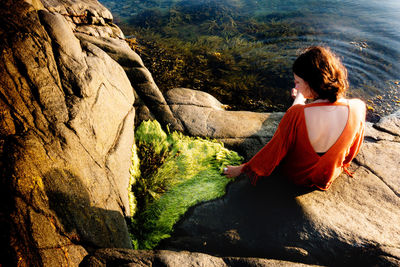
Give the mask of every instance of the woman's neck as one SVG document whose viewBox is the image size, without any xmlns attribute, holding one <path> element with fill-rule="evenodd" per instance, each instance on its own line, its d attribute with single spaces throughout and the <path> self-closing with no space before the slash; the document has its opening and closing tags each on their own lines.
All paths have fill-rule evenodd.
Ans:
<svg viewBox="0 0 400 267">
<path fill-rule="evenodd" d="M 317 99 L 311 102 L 312 103 L 316 103 L 329 102 L 329 100 L 327 99 Z"/>
<path fill-rule="evenodd" d="M 311 102 L 312 103 L 318 103 L 329 102 L 329 100 L 327 99 L 317 99 Z M 344 102 L 347 100 L 344 98 L 338 98 L 336 102 Z"/>
</svg>

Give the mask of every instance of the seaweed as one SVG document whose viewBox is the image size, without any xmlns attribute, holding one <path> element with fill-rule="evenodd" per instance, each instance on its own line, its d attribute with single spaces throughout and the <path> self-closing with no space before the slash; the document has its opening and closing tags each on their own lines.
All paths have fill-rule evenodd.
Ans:
<svg viewBox="0 0 400 267">
<path fill-rule="evenodd" d="M 160 124 L 156 121 L 147 121 L 142 123 L 137 129 L 135 135 L 138 156 L 140 163 L 140 169 L 132 173 L 135 182 L 131 184 L 131 190 L 135 199 L 133 209 L 134 215 L 130 226 L 133 246 L 137 249 L 152 249 L 163 239 L 168 238 L 173 230 L 174 224 L 183 216 L 187 209 L 199 203 L 223 196 L 225 192 L 225 187 L 231 180 L 222 175 L 222 169 L 227 165 L 236 165 L 241 163 L 242 159 L 237 153 L 224 148 L 223 144 L 216 141 L 186 136 L 181 133 L 175 132 L 167 134 L 162 130 Z"/>
<path fill-rule="evenodd" d="M 158 1 L 156 5 L 153 1 L 124 1 L 125 4 L 132 6 L 132 14 L 124 16 L 120 24 L 124 32 L 133 39 L 132 48 L 139 54 L 150 71 L 159 87 L 164 92 L 175 87 L 183 87 L 208 92 L 235 110 L 270 111 L 281 111 L 290 106 L 289 86 L 292 82 L 292 76 L 290 72 L 290 63 L 295 56 L 296 49 L 282 49 L 282 43 L 270 42 L 275 38 L 294 38 L 302 34 L 300 26 L 286 21 L 263 21 L 265 15 L 249 16 L 248 10 L 254 8 L 258 5 L 256 1 L 245 3 L 241 1 L 221 1 L 209 0 L 191 1 Z M 118 10 L 117 14 L 121 14 L 126 11 Z"/>
<path fill-rule="evenodd" d="M 175 87 L 184 87 L 207 92 L 234 110 L 247 110 L 260 112 L 283 111 L 289 107 L 292 100 L 289 93 L 292 85 L 291 65 L 299 51 L 308 45 L 329 45 L 337 53 L 345 56 L 343 62 L 349 70 L 350 87 L 350 95 L 360 96 L 365 100 L 372 99 L 376 92 L 363 85 L 367 82 L 378 89 L 380 94 L 390 89 L 385 82 L 398 78 L 398 65 L 399 53 L 379 39 L 380 31 L 388 31 L 380 27 L 368 27 L 373 23 L 370 18 L 350 11 L 351 9 L 336 6 L 335 1 L 326 1 L 317 5 L 304 5 L 304 1 L 208 0 L 123 0 L 119 1 L 101 0 L 111 9 L 124 33 L 136 42 L 131 43 L 153 75 L 155 81 L 163 92 Z"/>
</svg>

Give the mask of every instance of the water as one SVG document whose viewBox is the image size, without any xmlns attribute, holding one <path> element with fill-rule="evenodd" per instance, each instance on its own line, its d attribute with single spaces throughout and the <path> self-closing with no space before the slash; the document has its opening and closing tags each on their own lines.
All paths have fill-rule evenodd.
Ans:
<svg viewBox="0 0 400 267">
<path fill-rule="evenodd" d="M 350 95 L 362 98 L 369 104 L 369 118 L 374 121 L 380 115 L 391 113 L 400 108 L 400 0 L 310 0 L 189 0 L 126 0 L 118 1 L 101 0 L 103 4 L 110 9 L 119 23 L 132 25 L 137 28 L 146 28 L 159 33 L 161 38 L 175 37 L 181 41 L 192 42 L 202 36 L 217 36 L 223 39 L 220 49 L 211 45 L 210 50 L 226 53 L 244 45 L 237 40 L 247 43 L 247 48 L 241 50 L 240 61 L 235 58 L 237 64 L 248 65 L 253 67 L 242 67 L 240 71 L 248 73 L 255 69 L 259 71 L 253 75 L 261 82 L 254 82 L 249 94 L 254 100 L 280 102 L 286 107 L 288 104 L 287 93 L 292 86 L 291 65 L 300 49 L 312 45 L 327 45 L 342 58 L 344 65 L 349 69 Z M 285 91 L 285 97 L 278 97 L 277 88 Z M 159 11 L 153 17 L 144 11 Z M 240 72 L 235 75 L 243 76 L 246 80 L 246 75 Z M 241 64 L 245 59 L 249 62 Z M 250 47 L 248 43 L 254 43 Z"/>
</svg>

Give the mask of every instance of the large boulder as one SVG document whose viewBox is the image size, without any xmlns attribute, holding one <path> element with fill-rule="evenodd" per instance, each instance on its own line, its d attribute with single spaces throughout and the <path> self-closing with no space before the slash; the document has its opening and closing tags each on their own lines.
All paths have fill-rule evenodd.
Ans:
<svg viewBox="0 0 400 267">
<path fill-rule="evenodd" d="M 400 139 L 398 122 L 400 112 L 384 118 L 376 124 L 367 123 L 365 143 L 350 169 L 355 173 L 352 178 L 344 174 L 339 176 L 328 191 L 314 190 L 295 186 L 282 177 L 278 169 L 271 176 L 260 181 L 255 188 L 244 175 L 229 186 L 226 195 L 222 198 L 192 207 L 176 226 L 172 237 L 162 242 L 156 251 L 138 251 L 115 249 L 99 250 L 85 258 L 82 266 L 103 266 L 111 264 L 134 264 L 138 266 L 154 265 L 167 266 L 185 265 L 196 266 L 282 266 L 301 264 L 344 266 L 398 266 L 400 262 L 400 214 L 399 183 L 397 169 L 399 165 L 400 151 L 399 143 Z M 254 148 L 246 156 L 251 157 L 255 152 L 255 148 L 259 148 L 270 139 L 283 114 L 260 114 L 249 112 L 236 112 L 224 111 L 224 106 L 213 97 L 205 93 L 177 87 L 166 94 L 166 99 L 175 115 L 182 123 L 188 133 L 199 136 L 228 140 L 227 144 L 233 144 L 242 149 Z M 252 148 L 245 141 L 255 136 L 260 139 Z M 228 143 L 233 139 L 236 139 L 236 143 Z"/>
<path fill-rule="evenodd" d="M 122 66 L 135 89 L 136 96 L 135 107 L 137 111 L 138 118 L 136 121 L 137 124 L 144 120 L 152 119 L 156 119 L 164 126 L 168 126 L 171 130 L 182 131 L 184 130 L 180 121 L 175 118 L 170 109 L 163 95 L 154 81 L 150 72 L 144 65 L 142 60 L 129 46 L 125 41 L 114 38 L 93 36 L 83 33 L 78 33 L 75 34 L 83 44 L 88 43 L 96 46 L 107 52 L 112 58 Z"/>
<path fill-rule="evenodd" d="M 273 135 L 279 122 L 283 115 L 283 112 L 269 113 L 259 113 L 243 111 L 228 111 L 224 110 L 224 105 L 212 96 L 207 93 L 184 88 L 176 88 L 166 92 L 166 99 L 175 117 L 180 120 L 185 129 L 186 133 L 190 135 L 210 138 L 218 140 L 222 142 L 229 148 L 237 151 L 247 159 L 256 153 Z"/>
<path fill-rule="evenodd" d="M 129 213 L 128 189 L 130 182 L 131 151 L 134 140 L 134 91 L 124 69 L 103 50 L 92 43 L 80 41 L 74 34 L 85 32 L 109 38 L 121 39 L 121 33 L 111 22 L 111 13 L 96 1 L 45 0 L 41 2 L 36 0 L 30 1 L 15 0 L 3 2 L 0 11 L 1 58 L 0 63 L 0 130 L 1 220 L 2 264 L 26 266 L 51 266 L 78 265 L 88 251 L 104 247 L 132 248 L 125 218 Z"/>
<path fill-rule="evenodd" d="M 119 249 L 101 249 L 89 256 L 82 262 L 81 267 L 88 267 L 113 266 L 135 266 L 139 267 L 154 266 L 166 266 L 171 267 L 182 266 L 205 267 L 226 267 L 230 266 L 243 267 L 255 267 L 266 266 L 270 267 L 289 266 L 297 267 L 308 266 L 312 266 L 304 264 L 286 261 L 268 259 L 254 258 L 249 257 L 245 258 L 237 257 L 218 257 L 196 252 L 180 251 L 156 250 L 152 251 Z"/>
<path fill-rule="evenodd" d="M 400 203 L 398 167 L 400 163 L 400 128 L 399 123 L 400 111 L 384 118 L 376 124 L 367 123 L 365 144 L 352 165 L 353 178 L 342 173 L 327 192 L 300 188 L 292 185 L 280 176 L 279 169 L 270 177 L 264 179 L 255 187 L 251 185 L 246 177 L 242 177 L 230 186 L 226 196 L 220 199 L 199 205 L 192 209 L 176 227 L 173 236 L 159 247 L 163 249 L 195 251 L 214 255 L 271 258 L 326 265 L 389 265 L 396 266 L 400 264 Z M 256 137 L 264 144 L 268 141 L 281 117 L 270 114 L 257 114 L 249 112 L 234 112 L 222 111 L 219 105 L 211 105 L 209 99 L 199 104 L 199 99 L 207 99 L 203 96 L 195 98 L 199 93 L 190 93 L 185 89 L 175 89 L 166 97 L 176 117 L 180 119 L 188 132 L 197 135 L 230 141 L 238 136 L 237 147 L 244 149 L 248 147 L 244 140 Z M 254 150 L 249 151 L 246 157 L 254 155 Z M 251 148 L 260 148 L 257 144 Z"/>
</svg>

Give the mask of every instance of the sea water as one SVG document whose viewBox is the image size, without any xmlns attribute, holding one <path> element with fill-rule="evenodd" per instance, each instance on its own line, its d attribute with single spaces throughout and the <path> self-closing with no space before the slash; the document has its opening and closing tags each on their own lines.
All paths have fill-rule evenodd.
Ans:
<svg viewBox="0 0 400 267">
<path fill-rule="evenodd" d="M 99 0 L 111 10 L 118 23 L 128 23 L 149 10 L 159 10 L 161 15 L 178 6 L 181 10 L 190 10 L 192 16 L 198 17 L 198 21 L 212 20 L 216 18 L 212 8 L 223 7 L 223 11 L 233 18 L 233 24 L 237 21 L 249 21 L 253 19 L 262 22 L 280 25 L 276 32 L 263 34 L 258 33 L 253 36 L 244 34 L 246 39 L 253 38 L 263 44 L 254 49 L 267 51 L 275 57 L 270 60 L 275 65 L 281 65 L 279 71 L 269 76 L 269 81 L 277 86 L 281 86 L 283 90 L 289 90 L 292 86 L 291 65 L 301 49 L 311 45 L 327 45 L 340 56 L 349 73 L 350 89 L 350 95 L 364 99 L 369 104 L 369 109 L 379 115 L 388 114 L 400 108 L 400 0 L 394 0 L 121 0 L 117 1 Z M 181 38 L 195 38 L 196 30 L 187 35 L 181 34 Z M 282 25 L 293 29 L 282 30 Z M 153 23 L 163 23 L 162 20 L 156 22 L 153 18 Z M 268 64 L 266 61 L 259 64 Z M 243 36 L 242 32 L 236 34 Z"/>
</svg>

